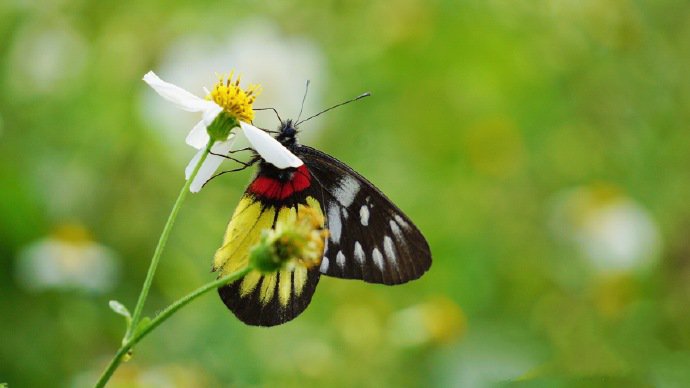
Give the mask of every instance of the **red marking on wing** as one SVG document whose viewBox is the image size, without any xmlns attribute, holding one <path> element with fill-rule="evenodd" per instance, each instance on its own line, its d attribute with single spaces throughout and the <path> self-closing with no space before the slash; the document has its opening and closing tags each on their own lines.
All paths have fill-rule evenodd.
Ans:
<svg viewBox="0 0 690 388">
<path fill-rule="evenodd" d="M 309 187 L 311 183 L 311 176 L 305 164 L 301 166 L 298 167 L 290 181 L 284 182 L 279 181 L 279 180 L 259 175 L 250 185 L 248 191 L 256 195 L 271 199 L 276 199 L 281 200 L 286 198 Z"/>
</svg>

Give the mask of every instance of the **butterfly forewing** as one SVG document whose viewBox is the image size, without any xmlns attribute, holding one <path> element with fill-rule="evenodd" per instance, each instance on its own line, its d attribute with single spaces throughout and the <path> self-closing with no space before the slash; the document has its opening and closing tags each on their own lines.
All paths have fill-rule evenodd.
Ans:
<svg viewBox="0 0 690 388">
<path fill-rule="evenodd" d="M 422 234 L 406 215 L 398 208 L 379 190 L 367 180 L 342 162 L 322 152 L 307 146 L 299 146 L 298 155 L 305 163 L 314 179 L 321 189 L 320 200 L 330 234 L 321 266 L 321 272 L 329 276 L 351 279 L 361 279 L 368 282 L 393 285 L 407 282 L 419 278 L 431 266 L 431 256 L 428 244 Z"/>
</svg>

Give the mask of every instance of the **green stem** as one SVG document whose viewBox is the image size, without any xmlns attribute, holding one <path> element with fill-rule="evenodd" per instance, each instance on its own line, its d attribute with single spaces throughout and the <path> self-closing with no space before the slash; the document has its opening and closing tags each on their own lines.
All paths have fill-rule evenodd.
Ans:
<svg viewBox="0 0 690 388">
<path fill-rule="evenodd" d="M 175 313 L 178 310 L 198 297 L 211 290 L 232 282 L 244 276 L 253 269 L 250 266 L 232 273 L 202 286 L 174 302 L 159 314 L 148 324 L 139 330 L 135 331 L 131 337 L 125 341 L 102 374 L 96 385 L 97 388 L 104 387 L 125 356 L 135 344 Z"/>
<path fill-rule="evenodd" d="M 182 204 L 188 193 L 189 189 L 201 166 L 207 157 L 214 142 L 212 138 L 207 144 L 204 152 L 197 163 L 191 175 L 181 190 L 174 205 L 162 232 L 152 258 L 143 286 L 133 313 L 131 323 L 127 329 L 123 342 L 125 342 L 131 337 L 141 318 L 141 314 L 159 262 L 164 248 L 166 244 L 174 223 Z"/>
</svg>

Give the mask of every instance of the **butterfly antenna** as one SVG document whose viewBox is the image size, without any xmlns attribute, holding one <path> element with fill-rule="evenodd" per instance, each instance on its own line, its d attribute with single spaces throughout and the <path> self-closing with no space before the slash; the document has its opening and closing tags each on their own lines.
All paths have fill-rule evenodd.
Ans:
<svg viewBox="0 0 690 388">
<path fill-rule="evenodd" d="M 366 97 L 371 96 L 371 92 L 366 92 L 354 98 L 341 103 L 335 105 L 320 112 L 305 119 L 301 121 L 299 121 L 294 125 L 296 126 L 329 111 L 336 108 L 350 103 Z"/>
<path fill-rule="evenodd" d="M 267 110 L 271 110 L 274 112 L 278 119 L 281 123 L 283 122 L 276 109 L 271 107 L 267 108 L 255 108 L 252 110 L 259 111 Z"/>
<path fill-rule="evenodd" d="M 300 110 L 296 121 L 299 122 L 299 120 L 303 111 L 304 106 L 308 92 L 310 83 L 310 80 L 307 80 L 306 83 L 305 90 L 302 101 Z"/>
</svg>

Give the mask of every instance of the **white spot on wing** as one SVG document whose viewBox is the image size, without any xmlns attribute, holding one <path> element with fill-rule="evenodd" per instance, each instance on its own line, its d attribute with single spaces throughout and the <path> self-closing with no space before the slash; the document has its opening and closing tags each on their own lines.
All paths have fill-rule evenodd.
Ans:
<svg viewBox="0 0 690 388">
<path fill-rule="evenodd" d="M 379 248 L 374 248 L 372 255 L 373 260 L 377 267 L 382 271 L 383 271 L 384 264 L 383 257 L 381 253 L 378 249 Z"/>
<path fill-rule="evenodd" d="M 348 218 L 348 213 L 346 208 L 341 208 L 342 216 L 344 220 L 347 220 Z"/>
<path fill-rule="evenodd" d="M 361 245 L 358 241 L 356 243 L 355 241 L 354 252 L 354 256 L 357 262 L 361 264 L 363 264 L 365 260 L 365 254 Z"/>
<path fill-rule="evenodd" d="M 345 264 L 345 257 L 342 251 L 338 251 L 337 255 L 336 256 L 336 263 L 337 263 L 339 267 L 343 268 Z"/>
<path fill-rule="evenodd" d="M 328 257 L 323 256 L 322 261 L 320 267 L 320 272 L 322 273 L 326 273 L 328 270 L 329 265 L 329 261 Z"/>
<path fill-rule="evenodd" d="M 369 210 L 367 206 L 368 205 L 364 205 L 360 208 L 360 212 L 359 210 L 361 224 L 364 226 L 366 226 L 368 225 L 369 217 Z"/>
<path fill-rule="evenodd" d="M 409 226 L 408 222 L 403 219 L 399 214 L 395 214 L 394 217 L 395 221 L 401 226 L 406 229 L 410 227 Z"/>
<path fill-rule="evenodd" d="M 337 204 L 331 203 L 328 208 L 327 213 L 328 227 L 330 234 L 330 240 L 337 243 L 340 239 L 342 227 Z"/>
<path fill-rule="evenodd" d="M 334 190 L 333 194 L 343 207 L 350 207 L 356 195 L 360 189 L 360 184 L 356 179 L 349 175 L 345 175 L 338 183 Z"/>
<path fill-rule="evenodd" d="M 401 241 L 404 241 L 404 236 L 401 229 L 395 221 L 391 220 L 390 222 L 390 226 L 395 238 Z"/>
<path fill-rule="evenodd" d="M 385 235 L 383 244 L 385 255 L 386 253 L 386 258 L 393 264 L 397 265 L 397 258 L 395 253 L 394 246 L 392 239 L 388 236 L 386 236 Z"/>
</svg>

